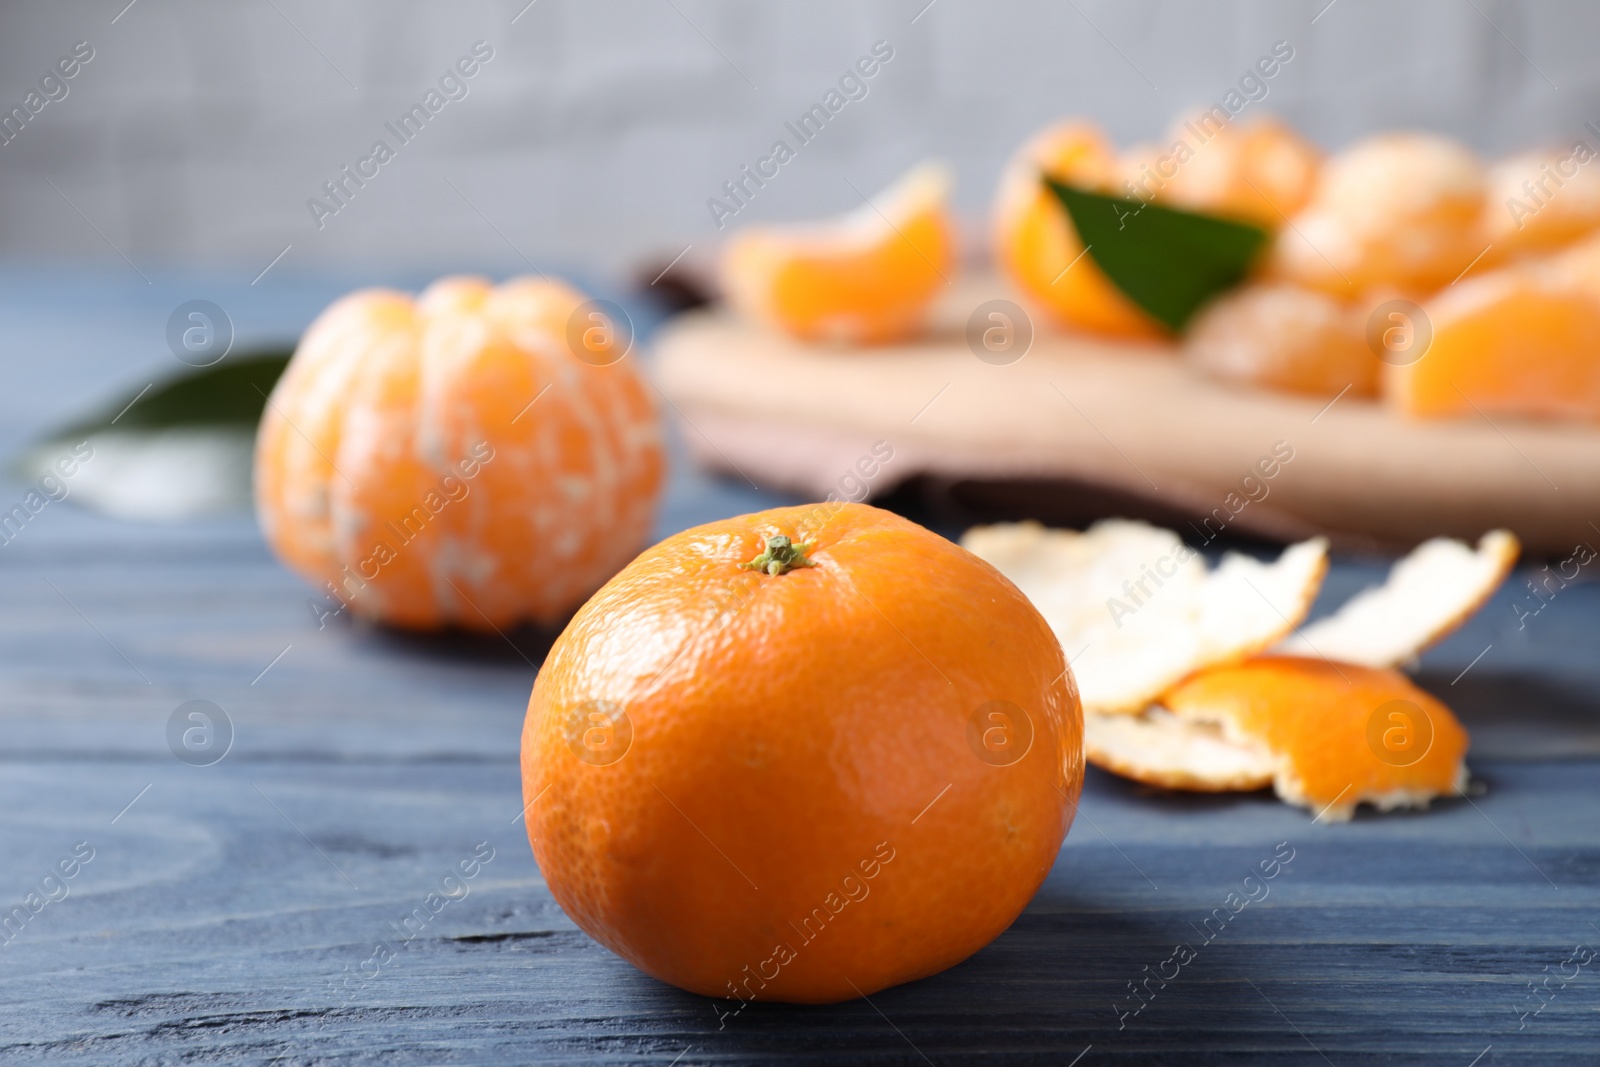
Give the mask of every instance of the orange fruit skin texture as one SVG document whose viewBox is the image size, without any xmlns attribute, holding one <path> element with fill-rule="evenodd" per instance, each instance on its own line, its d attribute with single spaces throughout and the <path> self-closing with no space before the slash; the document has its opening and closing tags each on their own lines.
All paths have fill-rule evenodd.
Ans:
<svg viewBox="0 0 1600 1067">
<path fill-rule="evenodd" d="M 1113 195 L 1128 195 L 1115 182 L 1119 165 L 1114 147 L 1094 124 L 1073 120 L 1053 126 L 1028 141 L 1005 168 L 997 191 L 994 226 L 996 258 L 1011 280 L 1062 327 L 1132 339 L 1155 339 L 1169 336 L 1169 331 L 1121 292 L 1086 254 L 1066 211 L 1040 178 L 1045 173 L 1060 181 Z"/>
<path fill-rule="evenodd" d="M 569 917 L 598 941 L 653 976 L 702 995 L 813 1003 L 837 1002 L 939 972 L 977 951 L 1011 925 L 1051 869 L 1076 807 L 1083 780 L 1082 715 L 1076 688 L 1051 629 L 1021 593 L 988 564 L 919 526 L 869 506 L 845 503 L 775 509 L 691 528 L 644 552 L 581 608 L 554 646 L 533 689 L 521 746 L 529 840 L 551 892 Z M 1025 708 L 1033 726 L 1032 746 L 1009 767 L 980 760 L 966 737 L 973 712 L 996 699 Z M 594 766 L 575 757 L 573 710 L 597 698 L 625 708 L 632 744 L 615 763 Z M 774 576 L 740 569 L 775 532 L 806 542 L 813 565 Z"/>
<path fill-rule="evenodd" d="M 567 321 L 585 297 L 563 284 L 524 277 L 495 288 L 483 278 L 445 278 L 416 298 L 390 290 L 364 290 L 335 301 L 309 328 L 262 414 L 255 464 L 257 510 L 269 544 L 290 567 L 359 614 L 404 628 L 494 630 L 523 620 L 557 622 L 628 560 L 648 536 L 664 470 L 659 423 L 643 382 L 626 358 L 607 366 L 594 366 L 573 356 L 565 339 Z"/>
<path fill-rule="evenodd" d="M 956 249 L 954 226 L 941 205 L 929 203 L 872 240 L 862 241 L 843 233 L 772 227 L 748 227 L 733 235 L 724 251 L 721 271 L 730 302 L 745 315 L 803 340 L 869 344 L 893 342 L 915 334 L 929 305 L 955 269 Z"/>
<path fill-rule="evenodd" d="M 1514 268 L 1461 282 L 1427 305 L 1434 335 L 1424 357 L 1408 365 L 1384 367 L 1384 394 L 1392 408 L 1408 416 L 1422 418 L 1503 414 L 1600 420 L 1600 293 L 1546 269 Z"/>
<path fill-rule="evenodd" d="M 1418 687 L 1398 671 L 1362 667 L 1312 658 L 1263 656 L 1234 665 L 1203 671 L 1166 693 L 1161 702 L 1176 714 L 1226 721 L 1288 760 L 1300 792 L 1313 808 L 1396 790 L 1413 790 L 1449 794 L 1455 792 L 1458 768 L 1468 749 L 1468 734 L 1444 704 Z M 1408 701 L 1421 709 L 1433 728 L 1432 744 L 1424 756 L 1410 766 L 1397 766 L 1380 759 L 1369 743 L 1369 721 L 1379 708 L 1394 700 Z"/>
</svg>

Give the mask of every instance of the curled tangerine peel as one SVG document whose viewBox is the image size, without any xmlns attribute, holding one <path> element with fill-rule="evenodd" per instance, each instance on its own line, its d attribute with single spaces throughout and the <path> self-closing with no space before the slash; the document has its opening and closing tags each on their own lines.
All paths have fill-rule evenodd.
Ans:
<svg viewBox="0 0 1600 1067">
<path fill-rule="evenodd" d="M 556 642 L 534 687 L 523 736 L 523 781 L 530 840 L 548 886 L 565 912 L 590 935 L 650 975 L 708 996 L 818 1003 L 848 999 L 946 969 L 986 945 L 1015 919 L 1052 867 L 1083 785 L 1082 719 L 1076 689 L 1055 637 L 1021 592 L 978 558 L 906 520 L 866 505 L 832 504 L 769 510 L 687 530 L 644 552 L 585 604 Z M 604 763 L 578 758 L 574 739 L 599 700 L 621 711 L 632 739 L 620 757 Z M 809 566 L 745 568 L 781 548 L 780 537 L 805 550 Z"/>
<path fill-rule="evenodd" d="M 1339 821 L 1351 818 L 1358 803 L 1368 802 L 1384 810 L 1400 807 L 1425 807 L 1433 797 L 1459 792 L 1466 784 L 1467 733 L 1447 706 L 1396 671 L 1293 656 L 1262 656 L 1237 665 L 1206 670 L 1172 688 L 1160 703 L 1180 718 L 1218 724 L 1224 733 L 1261 746 L 1278 757 L 1273 786 L 1281 799 Z"/>
</svg>

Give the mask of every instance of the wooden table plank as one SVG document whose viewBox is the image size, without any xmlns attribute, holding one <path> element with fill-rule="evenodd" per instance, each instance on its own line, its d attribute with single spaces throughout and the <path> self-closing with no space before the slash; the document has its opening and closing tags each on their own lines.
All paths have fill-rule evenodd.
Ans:
<svg viewBox="0 0 1600 1067">
<path fill-rule="evenodd" d="M 741 1012 L 650 980 L 589 940 L 556 908 L 535 867 L 521 823 L 516 741 L 543 638 L 414 640 L 342 623 L 318 630 L 305 587 L 270 559 L 248 519 L 144 528 L 53 505 L 0 556 L 0 908 L 11 909 L 80 841 L 95 849 L 60 898 L 28 917 L 0 951 L 0 1064 L 183 1063 L 809 1063 L 1216 1064 L 1575 1064 L 1596 1062 L 1600 959 L 1578 970 L 1535 1017 L 1527 984 L 1559 970 L 1577 943 L 1600 947 L 1600 585 L 1573 584 L 1519 629 L 1514 582 L 1469 627 L 1423 658 L 1420 681 L 1459 708 L 1474 732 L 1473 767 L 1486 792 L 1423 814 L 1361 815 L 1350 825 L 1324 826 L 1268 797 L 1170 797 L 1092 771 L 1077 822 L 1047 883 L 1013 928 L 970 961 L 936 977 L 836 1007 L 751 1006 Z M 174 707 L 197 697 L 220 704 L 235 725 L 234 747 L 215 766 L 189 767 L 172 756 L 164 731 Z M 773 500 L 677 466 L 660 532 Z M 1296 851 L 1266 899 L 1246 907 L 1209 943 L 1197 928 L 1281 841 Z M 468 887 L 399 948 L 400 924 L 480 842 L 494 853 Z M 1198 952 L 1135 1016 L 1127 987 L 1168 958 L 1179 941 Z M 1374 562 L 1341 558 L 1331 575 L 1322 610 L 1380 573 Z M 375 944 L 396 943 L 392 962 L 372 967 Z M 12 319 L 41 313 L 0 298 Z"/>
</svg>

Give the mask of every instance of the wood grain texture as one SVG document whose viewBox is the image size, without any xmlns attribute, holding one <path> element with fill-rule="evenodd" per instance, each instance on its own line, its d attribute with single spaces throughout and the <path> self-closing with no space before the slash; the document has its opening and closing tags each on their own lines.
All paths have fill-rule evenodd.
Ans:
<svg viewBox="0 0 1600 1067">
<path fill-rule="evenodd" d="M 1265 796 L 1174 798 L 1091 772 L 1077 822 L 1046 885 L 1013 928 L 971 960 L 937 977 L 826 1009 L 757 1004 L 723 1020 L 729 1005 L 685 994 L 643 976 L 574 929 L 544 890 L 520 821 L 517 743 L 528 692 L 548 635 L 418 640 L 339 623 L 319 631 L 306 588 L 271 560 L 249 520 L 152 527 L 118 523 L 52 503 L 0 556 L 0 919 L 81 840 L 96 850 L 67 888 L 0 947 L 0 1064 L 176 1064 L 942 1064 L 1554 1065 L 1594 1063 L 1600 962 L 1586 967 L 1518 1030 L 1530 992 L 1580 944 L 1600 940 L 1600 585 L 1571 585 L 1519 627 L 1515 581 L 1466 629 L 1423 658 L 1420 680 L 1459 710 L 1474 734 L 1473 767 L 1488 792 L 1422 813 L 1323 826 Z M 18 351 L 61 335 L 43 328 L 69 314 L 86 325 L 66 334 L 71 362 L 29 361 L 15 373 L 60 376 L 12 386 L 63 411 L 74 375 L 108 381 L 117 340 L 136 328 L 15 286 L 0 292 L 0 339 Z M 698 474 L 679 453 L 657 533 L 781 501 L 777 495 Z M 232 750 L 209 768 L 179 763 L 165 740 L 172 710 L 192 698 L 221 705 L 236 727 Z M 363 966 L 480 842 L 495 849 L 463 897 L 443 907 L 362 984 Z M 1281 841 L 1296 849 L 1289 866 L 1208 945 L 1196 929 Z M 1197 946 L 1197 958 L 1120 1030 L 1130 982 L 1159 967 L 1180 940 Z M 1342 557 L 1331 572 L 1319 612 L 1379 576 L 1381 562 Z M 100 304 L 146 309 L 142 279 L 88 291 Z M 305 296 L 304 318 L 334 293 Z"/>
<path fill-rule="evenodd" d="M 1600 509 L 1600 428 L 1582 424 L 1478 418 L 1421 422 L 1400 419 L 1370 399 L 1290 396 L 1217 383 L 1194 373 L 1165 346 L 1125 344 L 1049 332 L 1041 321 L 1025 356 L 1006 366 L 978 360 L 963 335 L 968 315 L 990 298 L 1007 295 L 997 280 L 957 284 L 938 308 L 928 337 L 905 345 L 860 349 L 806 345 L 713 312 L 685 317 L 663 330 L 657 343 L 662 387 L 696 430 L 687 440 L 702 462 L 818 496 L 838 489 L 836 482 L 876 440 L 888 441 L 897 453 L 878 488 L 920 473 L 974 479 L 1053 478 L 1126 492 L 1199 519 L 1226 505 L 1221 520 L 1259 535 L 1288 539 L 1326 532 L 1346 544 L 1410 545 L 1439 534 L 1473 539 L 1489 528 L 1507 526 L 1539 553 L 1568 550 Z M 1294 456 L 1266 486 L 1268 493 L 1242 509 L 1227 501 L 1260 492 L 1240 485 L 1281 441 Z"/>
<path fill-rule="evenodd" d="M 1591 650 L 1600 631 L 1600 586 L 1571 586 L 1519 631 L 1507 589 L 1469 628 L 1426 657 L 1421 680 L 1458 706 L 1480 740 L 1472 763 L 1488 793 L 1423 815 L 1371 816 L 1327 827 L 1266 797 L 1173 798 L 1092 773 L 1078 820 L 1047 884 L 1013 929 L 972 960 L 938 977 L 833 1008 L 756 1005 L 725 1019 L 729 1006 L 663 987 L 592 943 L 553 904 L 532 861 L 519 815 L 517 738 L 541 636 L 427 641 L 342 625 L 318 631 L 303 587 L 271 561 L 247 522 L 157 534 L 63 514 L 56 538 L 5 549 L 0 780 L 0 895 L 10 908 L 78 841 L 90 841 L 96 856 L 0 953 L 0 1060 L 8 1064 L 319 1063 L 1068 1063 L 1090 1046 L 1081 1063 L 1470 1064 L 1536 1064 L 1592 1063 L 1600 977 L 1586 968 L 1518 1031 L 1530 983 L 1557 969 L 1576 944 L 1600 945 L 1600 672 Z M 212 767 L 186 767 L 169 752 L 163 731 L 172 708 L 197 696 L 223 706 L 238 730 L 232 751 Z M 1296 852 L 1263 901 L 1246 907 L 1208 944 L 1196 929 L 1282 841 Z M 401 946 L 400 924 L 481 841 L 495 852 L 468 888 Z M 1158 967 L 1184 941 L 1198 957 L 1120 1030 L 1130 983 Z M 1375 565 L 1340 563 L 1325 600 L 1334 602 L 1376 574 Z M 345 986 L 382 941 L 399 947 L 372 979 Z M 1493 647 L 1453 687 L 1451 681 L 1487 644 Z"/>
</svg>

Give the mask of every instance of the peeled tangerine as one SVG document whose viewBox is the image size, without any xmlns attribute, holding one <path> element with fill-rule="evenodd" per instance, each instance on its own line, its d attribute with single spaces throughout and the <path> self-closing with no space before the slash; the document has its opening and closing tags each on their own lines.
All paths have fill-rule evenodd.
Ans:
<svg viewBox="0 0 1600 1067">
<path fill-rule="evenodd" d="M 955 271 L 955 229 L 945 206 L 951 179 L 943 166 L 923 163 L 869 203 L 841 218 L 803 226 L 754 226 L 741 229 L 728 241 L 721 263 L 721 278 L 728 300 L 742 315 L 802 339 L 857 343 L 880 343 L 901 339 L 915 332 L 933 299 Z"/>
<path fill-rule="evenodd" d="M 521 745 L 526 824 L 542 875 L 564 912 L 595 939 L 651 975 L 706 996 L 728 998 L 719 1016 L 735 1015 L 751 1000 L 821 1003 L 848 1000 L 946 969 L 977 951 L 1011 925 L 1049 873 L 1077 807 L 1083 776 L 1082 719 L 1076 690 L 1058 641 L 1026 598 L 990 566 L 921 526 L 866 505 L 841 503 L 775 509 L 691 528 L 643 552 L 581 609 L 555 643 L 534 685 Z"/>
<path fill-rule="evenodd" d="M 1173 127 L 1170 146 L 1163 150 L 1154 147 L 1130 150 L 1122 165 L 1124 183 L 1118 193 L 1138 199 L 1165 202 L 1176 208 L 1234 217 L 1274 231 L 1308 202 L 1317 181 L 1321 162 L 1320 152 L 1286 125 L 1274 119 L 1220 123 L 1215 114 L 1202 112 Z"/>
<path fill-rule="evenodd" d="M 267 402 L 258 436 L 255 475 L 258 514 L 269 544 L 287 564 L 327 594 L 321 617 L 345 610 L 401 627 L 493 630 L 522 621 L 557 622 L 632 557 L 648 535 L 664 472 L 660 428 L 644 383 L 626 359 L 625 336 L 603 311 L 585 312 L 583 295 L 559 283 L 523 278 L 495 287 L 479 278 L 444 278 L 417 297 L 388 290 L 362 290 L 336 301 L 311 325 Z"/>
<path fill-rule="evenodd" d="M 1549 261 L 1517 265 L 1460 282 L 1427 304 L 1433 339 L 1422 359 L 1385 369 L 1384 397 L 1395 410 L 1414 417 L 1509 415 L 1600 419 L 1600 245 L 1600 241 L 1588 241 Z"/>
<path fill-rule="evenodd" d="M 1382 364 L 1367 345 L 1364 316 L 1357 306 L 1320 291 L 1285 282 L 1264 282 L 1247 285 L 1220 297 L 1199 314 L 1184 336 L 1185 357 L 1202 372 L 1217 378 L 1272 389 L 1326 396 L 1348 391 L 1357 397 L 1377 394 Z"/>
<path fill-rule="evenodd" d="M 1483 228 L 1486 239 L 1494 245 L 1490 256 L 1496 258 L 1555 250 L 1600 227 L 1600 169 L 1590 165 L 1595 153 L 1581 141 L 1570 150 L 1529 152 L 1500 161 L 1490 168 Z"/>
<path fill-rule="evenodd" d="M 1326 161 L 1313 199 L 1279 234 L 1269 267 L 1279 277 L 1350 298 L 1372 288 L 1391 287 L 1422 294 L 1452 282 L 1489 244 L 1480 227 L 1488 185 L 1483 166 L 1468 150 L 1445 138 L 1426 134 L 1394 133 L 1368 138 Z"/>
<path fill-rule="evenodd" d="M 1112 195 L 1127 195 L 1117 184 L 1119 165 L 1115 149 L 1094 124 L 1077 120 L 1060 123 L 1035 136 L 1020 149 L 1003 171 L 996 197 L 994 227 L 997 260 L 1013 282 L 1063 326 L 1125 338 L 1163 338 L 1169 332 L 1119 290 L 1087 254 L 1063 206 L 1041 179 L 1046 174 L 1064 183 Z"/>
</svg>

